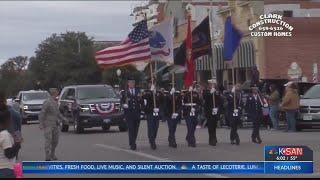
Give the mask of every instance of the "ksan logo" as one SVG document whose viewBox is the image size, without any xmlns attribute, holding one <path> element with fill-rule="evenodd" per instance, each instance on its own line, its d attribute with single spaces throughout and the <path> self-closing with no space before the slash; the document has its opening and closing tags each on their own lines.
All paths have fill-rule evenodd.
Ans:
<svg viewBox="0 0 320 180">
<path fill-rule="evenodd" d="M 283 17 L 282 15 L 274 14 L 264 14 L 259 16 L 260 20 L 253 24 L 249 26 L 249 30 L 252 37 L 290 37 L 292 36 L 292 32 L 294 28 L 289 24 L 287 22 L 283 21 Z"/>
<path fill-rule="evenodd" d="M 285 147 L 283 148 L 279 148 L 278 153 L 279 151 L 279 155 L 290 156 L 303 156 L 304 152 L 303 153 L 303 148 L 293 147 Z"/>
</svg>

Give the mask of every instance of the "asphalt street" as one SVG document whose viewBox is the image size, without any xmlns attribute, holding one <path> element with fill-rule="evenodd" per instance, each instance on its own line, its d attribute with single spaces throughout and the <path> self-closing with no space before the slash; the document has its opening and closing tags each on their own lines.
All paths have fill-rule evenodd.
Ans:
<svg viewBox="0 0 320 180">
<path fill-rule="evenodd" d="M 294 133 L 289 133 L 281 131 L 276 131 L 262 130 L 261 133 L 263 143 L 259 145 L 251 143 L 251 129 L 240 129 L 239 132 L 241 140 L 241 146 L 231 145 L 229 141 L 229 129 L 220 127 L 217 131 L 218 141 L 218 145 L 214 147 L 208 145 L 208 140 L 207 129 L 204 128 L 196 130 L 197 148 L 188 147 L 185 139 L 186 131 L 186 127 L 183 123 L 178 126 L 176 136 L 177 137 L 178 149 L 173 149 L 168 147 L 167 137 L 168 131 L 166 123 L 161 123 L 157 140 L 158 150 L 151 150 L 148 143 L 146 121 L 141 122 L 137 144 L 138 148 L 137 151 L 130 151 L 128 145 L 128 136 L 127 132 L 119 132 L 117 127 L 112 127 L 108 132 L 104 132 L 99 128 L 87 129 L 84 134 L 75 134 L 72 127 L 68 133 L 61 133 L 57 153 L 59 160 L 68 161 L 165 161 L 190 161 L 194 160 L 201 161 L 264 161 L 264 155 L 263 149 L 265 145 L 305 145 L 310 147 L 314 153 L 314 174 L 300 175 L 263 175 L 265 174 L 249 175 L 221 174 L 162 174 L 160 175 L 130 174 L 78 175 L 49 175 L 27 174 L 24 177 L 111 177 L 115 178 L 120 177 L 178 177 L 182 178 L 195 177 L 212 178 L 235 177 L 255 178 L 256 177 L 320 177 L 320 151 L 319 144 L 320 130 L 312 130 Z M 44 139 L 43 132 L 39 129 L 38 124 L 32 124 L 24 125 L 22 130 L 24 140 L 19 158 L 23 161 L 31 161 L 44 160 Z"/>
</svg>

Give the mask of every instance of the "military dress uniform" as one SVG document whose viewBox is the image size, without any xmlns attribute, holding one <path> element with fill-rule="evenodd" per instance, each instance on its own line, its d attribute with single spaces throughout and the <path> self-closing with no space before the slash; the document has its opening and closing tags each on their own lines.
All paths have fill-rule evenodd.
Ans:
<svg viewBox="0 0 320 180">
<path fill-rule="evenodd" d="M 188 143 L 188 146 L 192 147 L 196 147 L 196 143 L 195 134 L 196 127 L 198 123 L 197 116 L 198 118 L 200 102 L 199 94 L 195 91 L 192 92 L 192 98 L 193 96 L 192 103 L 191 102 L 191 93 L 190 91 L 186 93 L 183 99 L 183 111 L 186 122 L 187 128 L 187 134 L 186 139 Z"/>
<path fill-rule="evenodd" d="M 238 111 L 235 115 L 234 108 L 235 110 L 234 103 L 234 93 L 228 93 L 226 97 L 227 101 L 227 104 L 226 113 L 228 113 L 228 115 L 230 122 L 230 129 L 231 127 L 230 136 L 231 144 L 234 144 L 239 145 L 240 143 L 240 138 L 237 131 L 238 129 L 238 127 L 241 123 L 241 114 L 243 106 L 242 99 L 242 93 L 240 92 L 236 92 L 236 108 Z"/>
<path fill-rule="evenodd" d="M 176 92 L 172 92 L 172 94 L 170 97 L 169 101 L 167 101 L 166 106 L 167 109 L 170 115 L 171 115 L 169 120 L 167 121 L 169 133 L 168 137 L 169 147 L 177 148 L 177 145 L 175 136 L 177 125 L 181 119 L 182 100 L 182 99 L 181 95 L 179 91 L 174 91 Z M 175 112 L 173 112 L 173 111 L 173 101 L 175 106 L 175 108 L 174 106 Z"/>
<path fill-rule="evenodd" d="M 143 108 L 146 115 L 147 120 L 148 136 L 150 145 L 152 149 L 156 149 L 156 145 L 155 141 L 156 139 L 159 126 L 160 117 L 159 112 L 159 108 L 155 108 L 154 105 L 153 98 L 153 94 L 154 92 L 150 90 L 146 90 L 144 93 L 143 98 L 144 103 L 143 104 Z M 160 104 L 161 93 L 158 90 L 155 95 L 156 105 L 159 106 Z"/>
<path fill-rule="evenodd" d="M 252 138 L 252 142 L 261 144 L 262 141 L 260 137 L 260 132 L 259 134 L 260 128 L 260 122 L 262 118 L 262 108 L 263 106 L 261 98 L 259 94 L 251 94 L 247 97 L 246 104 L 246 111 L 248 116 L 248 120 L 252 122 L 253 124 L 253 130 L 251 138 Z"/>
<path fill-rule="evenodd" d="M 140 124 L 140 120 L 142 101 L 142 97 L 139 89 L 135 88 L 133 88 L 122 92 L 121 104 L 124 106 L 125 105 L 128 107 L 124 107 L 124 113 L 125 119 L 127 123 L 128 128 L 129 142 L 130 147 L 132 150 L 136 150 L 136 141 L 139 129 Z"/>
<path fill-rule="evenodd" d="M 218 122 L 220 117 L 221 111 L 223 107 L 223 101 L 218 91 L 212 92 L 208 89 L 203 91 L 204 109 L 205 115 L 207 119 L 207 124 L 209 136 L 209 145 L 215 146 L 217 142 L 216 131 L 217 126 L 217 122 Z M 215 106 L 214 108 L 213 99 L 213 92 L 214 94 Z"/>
<path fill-rule="evenodd" d="M 65 121 L 65 119 L 60 112 L 58 106 L 57 102 L 53 97 L 49 97 L 44 103 L 42 107 L 42 109 L 39 115 L 40 128 L 44 130 L 45 142 L 45 158 L 47 161 L 52 160 L 57 160 L 57 158 L 55 155 L 55 150 L 58 144 L 59 138 L 59 129 L 60 123 L 61 121 Z"/>
</svg>

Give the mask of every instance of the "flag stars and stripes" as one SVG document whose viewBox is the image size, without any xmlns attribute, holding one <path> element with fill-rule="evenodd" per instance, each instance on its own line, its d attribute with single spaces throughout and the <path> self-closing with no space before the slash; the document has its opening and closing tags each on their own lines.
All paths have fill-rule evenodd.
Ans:
<svg viewBox="0 0 320 180">
<path fill-rule="evenodd" d="M 111 66 L 119 65 L 123 65 L 135 62 L 140 61 L 150 60 L 151 54 L 149 42 L 149 34 L 146 21 L 141 21 L 129 34 L 127 38 L 120 45 L 112 47 L 107 48 L 97 52 L 95 58 L 97 62 L 100 66 L 105 68 Z"/>
</svg>

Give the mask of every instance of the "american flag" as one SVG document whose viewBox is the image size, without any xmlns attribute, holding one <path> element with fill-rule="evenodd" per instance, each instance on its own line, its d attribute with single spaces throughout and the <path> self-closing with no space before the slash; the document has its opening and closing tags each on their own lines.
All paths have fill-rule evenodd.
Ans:
<svg viewBox="0 0 320 180">
<path fill-rule="evenodd" d="M 151 59 L 151 54 L 149 42 L 149 34 L 147 26 L 147 22 L 144 20 L 139 22 L 132 32 L 130 32 L 126 40 L 121 43 L 120 45 L 112 47 L 107 48 L 97 52 L 95 58 L 99 66 L 103 68 L 107 68 L 111 66 L 119 66 L 139 61 L 143 61 Z"/>
</svg>

